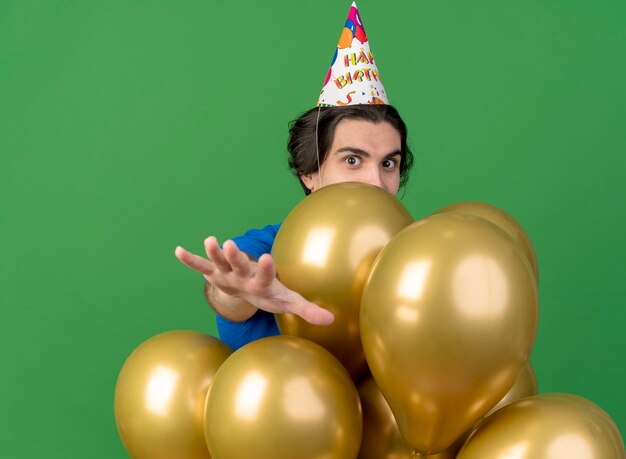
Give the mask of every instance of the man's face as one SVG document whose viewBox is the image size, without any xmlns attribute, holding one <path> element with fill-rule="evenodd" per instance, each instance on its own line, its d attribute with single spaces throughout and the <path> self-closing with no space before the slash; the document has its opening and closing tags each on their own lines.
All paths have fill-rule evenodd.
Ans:
<svg viewBox="0 0 626 459">
<path fill-rule="evenodd" d="M 374 123 L 363 120 L 343 120 L 336 127 L 333 143 L 321 167 L 321 172 L 303 175 L 301 180 L 312 192 L 326 185 L 343 182 L 359 182 L 373 185 L 382 188 L 395 196 L 398 192 L 400 180 L 401 140 L 399 132 L 388 122 Z"/>
</svg>

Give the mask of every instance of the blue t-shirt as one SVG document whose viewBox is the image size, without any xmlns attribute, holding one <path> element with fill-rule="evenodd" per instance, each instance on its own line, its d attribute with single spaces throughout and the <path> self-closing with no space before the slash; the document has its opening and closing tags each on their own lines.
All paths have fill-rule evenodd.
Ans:
<svg viewBox="0 0 626 459">
<path fill-rule="evenodd" d="M 277 326 L 273 314 L 259 309 L 253 316 L 246 320 L 241 322 L 234 322 L 217 315 L 216 320 L 220 339 L 235 350 L 255 340 L 265 337 L 278 335 L 280 334 Z M 248 231 L 243 235 L 232 239 L 240 250 L 257 259 L 262 255 L 266 253 L 271 253 L 273 243 L 279 228 L 280 224 L 268 225 L 261 229 L 252 229 Z"/>
</svg>

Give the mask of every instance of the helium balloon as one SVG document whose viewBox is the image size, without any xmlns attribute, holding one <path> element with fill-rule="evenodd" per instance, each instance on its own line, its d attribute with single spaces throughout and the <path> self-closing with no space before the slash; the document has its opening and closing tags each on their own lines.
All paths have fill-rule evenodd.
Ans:
<svg viewBox="0 0 626 459">
<path fill-rule="evenodd" d="M 359 312 L 362 289 L 374 259 L 389 240 L 412 221 L 411 215 L 397 199 L 386 191 L 374 186 L 360 183 L 338 183 L 321 188 L 305 198 L 292 210 L 282 224 L 277 234 L 272 251 L 280 281 L 289 288 L 299 293 L 312 302 L 333 312 L 336 320 L 329 326 L 311 325 L 299 317 L 291 314 L 280 314 L 275 317 L 282 334 L 299 336 L 317 342 L 336 356 L 356 380 L 367 368 L 362 348 L 359 327 Z"/>
<path fill-rule="evenodd" d="M 303 459 L 353 459 L 357 457 L 362 431 L 362 414 L 357 391 L 348 373 L 330 353 L 317 344 L 301 338 L 289 336 L 274 336 L 255 341 L 237 350 L 219 369 L 208 392 L 205 411 L 205 437 L 209 450 L 214 458 L 225 459 L 255 458 L 260 459 L 294 458 Z"/>
<path fill-rule="evenodd" d="M 522 369 L 518 375 L 512 387 L 505 395 L 489 412 L 487 416 L 506 405 L 518 400 L 538 394 L 538 386 L 536 376 L 533 367 L 529 361 Z"/>
<path fill-rule="evenodd" d="M 344 27 L 337 46 L 339 50 L 340 49 L 344 49 L 347 48 L 351 46 L 353 40 L 353 36 L 352 32 L 349 28 L 345 27 Z"/>
<path fill-rule="evenodd" d="M 394 417 L 382 393 L 371 376 L 361 383 L 358 389 L 363 412 L 363 436 L 359 453 L 358 459 L 414 459 L 418 458 L 431 459 L 454 459 L 461 445 L 455 445 L 451 448 L 441 453 L 433 455 L 422 455 L 412 450 L 406 444 L 400 434 Z"/>
<path fill-rule="evenodd" d="M 522 369 L 518 375 L 512 387 L 498 403 L 479 421 L 475 425 L 471 430 L 462 436 L 459 447 L 464 443 L 466 439 L 470 437 L 484 419 L 485 417 L 489 416 L 499 409 L 515 401 L 538 394 L 538 387 L 535 372 L 529 361 Z"/>
<path fill-rule="evenodd" d="M 358 459 L 411 459 L 411 449 L 405 443 L 400 434 L 393 414 L 373 378 L 369 377 L 360 384 L 358 389 L 363 412 L 363 436 L 359 452 Z"/>
<path fill-rule="evenodd" d="M 396 418 L 400 432 L 408 445 L 423 454 L 433 454 L 447 449 L 493 407 L 509 391 L 531 352 L 537 330 L 538 304 L 536 283 L 531 269 L 520 249 L 502 229 L 479 217 L 450 213 L 430 216 L 408 226 L 386 245 L 374 263 L 362 295 L 361 314 L 361 330 L 365 354 L 372 374 Z"/>
<path fill-rule="evenodd" d="M 489 204 L 478 202 L 462 202 L 450 205 L 436 211 L 434 214 L 452 212 L 476 216 L 487 220 L 503 229 L 521 248 L 530 263 L 536 278 L 538 279 L 538 267 L 537 258 L 531 242 L 529 236 L 515 218 L 503 210 Z"/>
<path fill-rule="evenodd" d="M 456 457 L 455 451 L 457 451 L 458 447 L 456 448 L 453 446 L 440 453 L 432 454 L 423 454 L 413 451 L 410 457 L 408 458 L 413 459 L 455 459 Z M 395 456 L 388 459 L 396 459 Z"/>
<path fill-rule="evenodd" d="M 127 359 L 119 375 L 116 385 L 114 403 L 115 418 L 120 436 L 130 456 L 135 459 L 167 459 L 178 458 L 207 459 L 211 458 L 204 439 L 203 424 L 203 410 L 208 387 L 217 369 L 232 352 L 228 346 L 215 338 L 194 331 L 172 331 L 152 337 L 139 346 Z"/>
<path fill-rule="evenodd" d="M 514 402 L 500 409 L 485 419 L 474 434 L 468 439 L 458 455 L 458 459 L 497 459 L 508 457 L 519 459 L 555 459 L 559 458 L 578 459 L 626 459 L 623 441 L 615 424 L 605 411 L 588 400 L 573 395 L 556 393 L 539 395 Z"/>
</svg>

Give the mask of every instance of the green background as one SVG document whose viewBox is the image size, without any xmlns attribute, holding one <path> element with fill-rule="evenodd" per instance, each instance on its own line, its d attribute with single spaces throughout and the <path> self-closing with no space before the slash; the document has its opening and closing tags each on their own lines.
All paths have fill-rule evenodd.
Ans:
<svg viewBox="0 0 626 459">
<path fill-rule="evenodd" d="M 165 330 L 186 329 L 214 332 L 214 319 L 201 294 L 202 278 L 178 262 L 173 254 L 176 244 L 201 252 L 204 236 L 231 237 L 249 228 L 280 221 L 302 197 L 298 183 L 286 169 L 287 123 L 315 103 L 351 2 L 347 1 L 252 2 L 178 1 L 0 1 L 0 282 L 2 359 L 0 443 L 3 457 L 126 458 L 115 428 L 112 403 L 116 377 L 126 357 L 144 340 Z M 540 264 L 540 325 L 532 359 L 542 392 L 561 391 L 585 396 L 607 410 L 623 433 L 626 429 L 625 368 L 626 150 L 626 4 L 623 0 L 429 1 L 362 1 L 358 4 L 391 102 L 398 107 L 409 127 L 409 141 L 416 154 L 416 169 L 402 199 L 415 218 L 422 217 L 445 205 L 464 200 L 486 201 L 513 213 L 531 236 Z"/>
</svg>

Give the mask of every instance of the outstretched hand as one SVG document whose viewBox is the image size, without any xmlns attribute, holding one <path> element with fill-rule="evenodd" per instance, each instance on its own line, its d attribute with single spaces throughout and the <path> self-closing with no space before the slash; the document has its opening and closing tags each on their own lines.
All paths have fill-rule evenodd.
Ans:
<svg viewBox="0 0 626 459">
<path fill-rule="evenodd" d="M 274 260 L 270 254 L 263 254 L 257 262 L 251 261 L 245 253 L 238 249 L 233 241 L 228 240 L 220 247 L 215 237 L 211 236 L 204 241 L 207 258 L 191 253 L 181 247 L 176 248 L 175 255 L 183 263 L 203 275 L 208 282 L 227 295 L 244 300 L 257 308 L 273 313 L 290 313 L 298 315 L 311 324 L 320 325 L 330 325 L 335 319 L 331 312 L 307 300 L 298 293 L 289 289 L 277 279 Z"/>
</svg>

